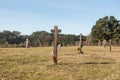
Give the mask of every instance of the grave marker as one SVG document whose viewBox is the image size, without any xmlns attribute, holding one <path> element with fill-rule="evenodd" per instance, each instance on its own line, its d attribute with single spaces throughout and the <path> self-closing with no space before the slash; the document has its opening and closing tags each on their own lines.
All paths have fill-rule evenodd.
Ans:
<svg viewBox="0 0 120 80">
<path fill-rule="evenodd" d="M 98 46 L 101 46 L 102 44 L 101 40 L 98 41 Z"/>
<path fill-rule="evenodd" d="M 28 37 L 25 42 L 25 47 L 28 48 L 29 42 Z"/>
<path fill-rule="evenodd" d="M 80 42 L 79 41 L 80 45 L 80 46 L 79 50 L 82 55 L 83 53 L 82 49 L 83 45 L 83 43 L 82 39 L 83 41 L 82 37 L 82 33 L 80 33 L 80 38 L 79 36 Z"/>
<path fill-rule="evenodd" d="M 102 44 L 106 49 L 107 42 L 108 41 L 104 40 L 103 39 Z"/>
<path fill-rule="evenodd" d="M 59 29 L 58 30 L 58 26 L 54 26 L 54 27 L 55 28 L 50 31 L 54 33 L 54 41 L 53 48 L 54 46 L 52 58 L 55 64 L 57 63 L 57 45 L 58 33 L 62 31 Z"/>
</svg>

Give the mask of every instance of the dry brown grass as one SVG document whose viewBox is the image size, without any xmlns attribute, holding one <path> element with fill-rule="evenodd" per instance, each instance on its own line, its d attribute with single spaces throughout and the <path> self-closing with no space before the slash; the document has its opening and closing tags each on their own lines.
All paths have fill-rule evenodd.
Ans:
<svg viewBox="0 0 120 80">
<path fill-rule="evenodd" d="M 62 47 L 60 51 L 58 53 L 58 63 L 57 65 L 53 64 L 52 60 L 50 60 L 50 53 L 52 50 L 52 48 L 50 47 L 31 48 L 0 48 L 0 79 L 3 80 L 120 80 L 120 47 L 112 47 L 112 52 L 109 52 L 109 48 L 100 47 L 92 46 L 87 46 L 83 47 L 83 50 L 84 54 L 78 54 L 77 48 L 79 48 L 76 46 L 74 47 Z"/>
</svg>

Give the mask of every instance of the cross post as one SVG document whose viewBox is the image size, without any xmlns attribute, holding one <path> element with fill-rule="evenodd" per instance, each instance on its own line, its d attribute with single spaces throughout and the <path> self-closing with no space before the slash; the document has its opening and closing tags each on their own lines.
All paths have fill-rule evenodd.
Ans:
<svg viewBox="0 0 120 80">
<path fill-rule="evenodd" d="M 80 47 L 80 49 L 79 50 L 82 55 L 83 53 L 82 49 L 83 45 L 82 37 L 82 33 L 80 33 L 80 38 L 79 36 L 80 42 L 79 41 Z"/>
<path fill-rule="evenodd" d="M 54 39 L 53 48 L 54 46 L 52 58 L 54 63 L 57 64 L 57 45 L 58 33 L 62 31 L 59 29 L 58 30 L 58 26 L 54 26 L 54 27 L 55 28 L 50 31 L 54 33 Z"/>
</svg>

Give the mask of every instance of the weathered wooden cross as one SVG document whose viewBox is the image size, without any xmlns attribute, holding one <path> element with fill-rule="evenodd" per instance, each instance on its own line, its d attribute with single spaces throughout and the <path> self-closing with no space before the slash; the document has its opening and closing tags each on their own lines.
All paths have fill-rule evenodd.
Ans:
<svg viewBox="0 0 120 80">
<path fill-rule="evenodd" d="M 80 41 L 79 44 L 80 42 L 80 46 L 79 50 L 82 55 L 83 53 L 82 49 L 83 45 L 82 37 L 82 33 L 80 33 L 80 39 L 79 37 Z"/>
<path fill-rule="evenodd" d="M 54 27 L 55 28 L 50 31 L 54 33 L 54 41 L 53 48 L 54 46 L 52 58 L 55 64 L 57 63 L 57 45 L 58 33 L 62 31 L 59 29 L 58 30 L 58 26 L 54 26 Z"/>
</svg>

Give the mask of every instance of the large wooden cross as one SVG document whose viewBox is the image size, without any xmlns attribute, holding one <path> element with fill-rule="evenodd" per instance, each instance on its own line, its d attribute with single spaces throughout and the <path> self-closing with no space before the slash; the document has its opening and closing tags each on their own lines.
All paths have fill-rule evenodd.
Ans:
<svg viewBox="0 0 120 80">
<path fill-rule="evenodd" d="M 57 45 L 58 33 L 62 31 L 59 29 L 58 30 L 58 26 L 54 26 L 54 27 L 55 28 L 50 31 L 54 33 L 54 41 L 53 48 L 54 46 L 53 53 L 52 57 L 55 64 L 56 62 L 57 64 Z"/>
</svg>

